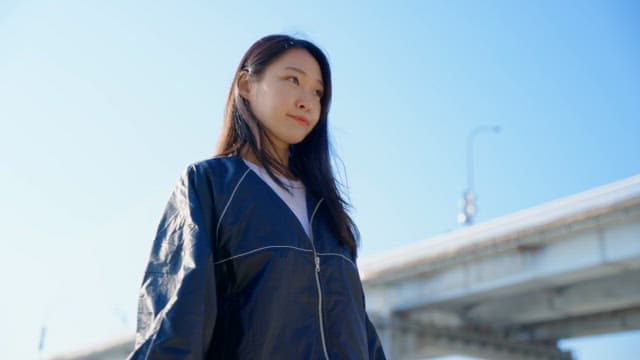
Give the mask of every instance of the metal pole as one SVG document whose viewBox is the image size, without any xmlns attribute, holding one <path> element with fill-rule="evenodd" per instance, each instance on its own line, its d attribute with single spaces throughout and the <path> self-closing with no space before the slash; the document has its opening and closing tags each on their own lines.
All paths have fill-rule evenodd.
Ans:
<svg viewBox="0 0 640 360">
<path fill-rule="evenodd" d="M 473 222 L 473 217 L 477 211 L 475 203 L 476 197 L 475 193 L 473 191 L 473 142 L 478 134 L 485 132 L 490 132 L 499 133 L 501 129 L 498 125 L 481 125 L 474 128 L 469 134 L 467 138 L 467 169 L 468 179 L 467 188 L 463 195 L 462 204 L 463 208 L 461 213 L 458 216 L 458 221 L 464 225 L 471 225 Z"/>
</svg>

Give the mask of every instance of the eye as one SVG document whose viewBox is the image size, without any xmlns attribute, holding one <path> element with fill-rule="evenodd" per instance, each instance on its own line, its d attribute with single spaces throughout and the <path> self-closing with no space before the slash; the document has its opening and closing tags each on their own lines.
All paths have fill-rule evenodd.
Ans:
<svg viewBox="0 0 640 360">
<path fill-rule="evenodd" d="M 295 76 L 290 76 L 286 78 L 286 80 L 296 85 L 299 85 L 299 81 L 297 77 Z"/>
<path fill-rule="evenodd" d="M 316 89 L 315 94 L 318 98 L 322 98 L 323 95 L 323 91 L 321 90 L 317 90 Z"/>
</svg>

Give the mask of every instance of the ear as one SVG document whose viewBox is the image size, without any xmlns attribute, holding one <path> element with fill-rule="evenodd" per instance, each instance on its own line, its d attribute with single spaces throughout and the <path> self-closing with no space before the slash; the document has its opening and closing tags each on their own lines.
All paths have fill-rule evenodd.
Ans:
<svg viewBox="0 0 640 360">
<path fill-rule="evenodd" d="M 238 90 L 240 96 L 246 100 L 248 100 L 251 90 L 251 80 L 248 72 L 246 71 L 242 71 L 239 76 L 237 82 L 237 92 Z"/>
</svg>

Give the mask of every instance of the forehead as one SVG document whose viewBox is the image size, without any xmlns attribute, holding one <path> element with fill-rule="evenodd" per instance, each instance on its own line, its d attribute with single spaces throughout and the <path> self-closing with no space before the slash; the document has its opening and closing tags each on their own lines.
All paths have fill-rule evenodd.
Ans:
<svg viewBox="0 0 640 360">
<path fill-rule="evenodd" d="M 267 68 L 267 70 L 272 69 L 280 71 L 284 71 L 288 70 L 296 72 L 301 72 L 306 76 L 310 77 L 312 80 L 316 80 L 322 83 L 322 75 L 319 64 L 311 54 L 307 50 L 296 48 L 294 49 L 288 50 L 280 56 L 271 64 Z"/>
</svg>

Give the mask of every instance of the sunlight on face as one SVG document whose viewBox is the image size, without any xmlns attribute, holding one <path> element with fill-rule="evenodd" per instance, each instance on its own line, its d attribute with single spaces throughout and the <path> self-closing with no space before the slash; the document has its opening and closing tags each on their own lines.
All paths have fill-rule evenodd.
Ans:
<svg viewBox="0 0 640 360">
<path fill-rule="evenodd" d="M 279 151 L 288 151 L 288 146 L 302 141 L 311 131 L 319 121 L 323 90 L 322 73 L 316 60 L 305 49 L 292 49 L 283 54 L 267 67 L 260 77 L 248 80 L 245 86 L 241 88 L 241 93 L 249 102 L 251 110 Z"/>
</svg>

